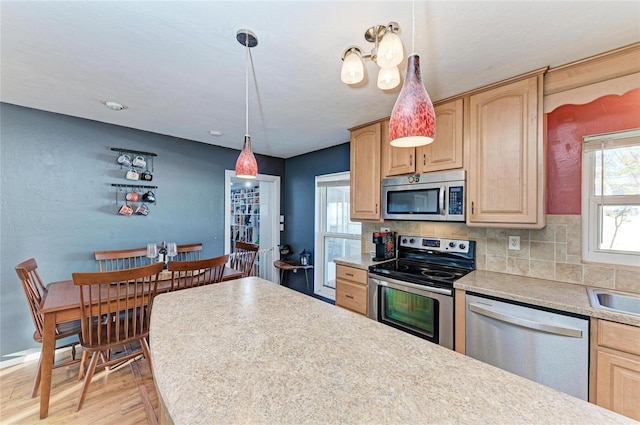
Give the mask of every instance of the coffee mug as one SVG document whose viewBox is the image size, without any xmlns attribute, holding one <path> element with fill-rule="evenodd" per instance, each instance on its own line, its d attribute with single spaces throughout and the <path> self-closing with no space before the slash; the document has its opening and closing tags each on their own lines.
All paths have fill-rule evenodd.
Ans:
<svg viewBox="0 0 640 425">
<path fill-rule="evenodd" d="M 155 202 L 156 198 L 155 199 L 155 194 L 151 191 L 149 191 L 142 195 L 142 200 L 146 202 L 153 203 Z"/>
<path fill-rule="evenodd" d="M 138 180 L 140 179 L 140 175 L 136 170 L 132 169 L 128 170 L 125 176 L 126 179 L 131 180 Z"/>
<path fill-rule="evenodd" d="M 136 210 L 136 214 L 139 215 L 147 216 L 149 214 L 149 210 L 145 203 L 143 203 L 139 205 Z"/>
<path fill-rule="evenodd" d="M 131 216 L 133 213 L 134 212 L 132 207 L 126 204 L 122 205 L 118 212 L 119 214 L 127 216 Z"/>
<path fill-rule="evenodd" d="M 127 166 L 131 166 L 132 163 L 131 160 L 130 156 L 126 154 L 122 154 L 117 158 L 117 162 L 123 165 Z"/>
<path fill-rule="evenodd" d="M 145 170 L 141 175 L 141 179 L 146 181 L 150 181 L 153 179 L 153 175 L 147 170 Z"/>
<path fill-rule="evenodd" d="M 141 156 L 136 156 L 133 160 L 132 162 L 133 166 L 142 168 L 146 167 L 146 160 Z"/>
<path fill-rule="evenodd" d="M 129 201 L 133 202 L 137 202 L 139 198 L 139 194 L 134 190 L 131 191 L 126 194 L 126 199 Z"/>
</svg>

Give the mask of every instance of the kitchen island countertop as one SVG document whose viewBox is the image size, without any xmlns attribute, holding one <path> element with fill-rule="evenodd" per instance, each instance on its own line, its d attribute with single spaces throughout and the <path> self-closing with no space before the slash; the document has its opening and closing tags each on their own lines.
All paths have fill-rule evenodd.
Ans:
<svg viewBox="0 0 640 425">
<path fill-rule="evenodd" d="M 636 422 L 615 413 L 496 368 L 351 312 L 256 277 L 237 280 L 159 295 L 154 301 L 150 339 L 154 380 L 171 424 L 229 424 L 238 423 L 293 424 L 316 423 L 320 424 L 439 423 L 473 424 L 486 423 L 531 424 L 632 424 Z"/>
</svg>

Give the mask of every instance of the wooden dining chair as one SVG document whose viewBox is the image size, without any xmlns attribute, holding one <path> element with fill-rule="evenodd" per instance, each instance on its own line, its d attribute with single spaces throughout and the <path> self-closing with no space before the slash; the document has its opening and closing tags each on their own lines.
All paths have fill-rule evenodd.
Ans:
<svg viewBox="0 0 640 425">
<path fill-rule="evenodd" d="M 216 283 L 222 281 L 224 271 L 229 258 L 229 254 L 209 259 L 189 261 L 168 261 L 168 269 L 171 273 L 171 291 L 179 290 Z"/>
<path fill-rule="evenodd" d="M 73 284 L 79 287 L 81 314 L 81 335 L 80 342 L 85 351 L 92 354 L 85 376 L 76 410 L 80 409 L 85 398 L 99 359 L 104 362 L 100 365 L 107 367 L 133 358 L 143 354 L 152 372 L 149 346 L 147 341 L 153 297 L 157 289 L 158 276 L 163 268 L 162 262 L 150 265 L 118 271 L 72 273 Z M 141 343 L 141 351 L 126 349 L 117 356 L 105 355 L 115 349 L 129 345 L 137 342 Z"/>
<path fill-rule="evenodd" d="M 146 255 L 147 253 L 146 248 L 139 248 L 123 250 L 99 251 L 94 251 L 94 257 L 98 264 L 98 268 L 100 272 L 122 270 L 150 265 L 150 259 Z"/>
<path fill-rule="evenodd" d="M 255 244 L 238 241 L 235 242 L 235 250 L 232 257 L 231 267 L 243 273 L 241 277 L 246 277 L 252 275 L 253 266 L 259 249 L 259 245 Z"/>
<path fill-rule="evenodd" d="M 22 262 L 15 266 L 15 270 L 22 283 L 35 327 L 33 337 L 36 342 L 42 344 L 43 326 L 43 317 L 39 312 L 40 307 L 47 290 L 40 277 L 37 270 L 37 262 L 33 257 Z M 57 323 L 55 336 L 56 342 L 65 338 L 74 337 L 70 342 L 60 346 L 56 346 L 56 350 L 71 347 L 71 359 L 63 362 L 54 363 L 54 368 L 65 367 L 79 362 L 81 360 L 76 358 L 76 351 L 75 347 L 79 344 L 79 335 L 81 331 L 81 326 L 79 320 Z M 41 358 L 38 362 L 36 374 L 33 384 L 31 398 L 37 395 L 41 378 Z"/>
<path fill-rule="evenodd" d="M 177 255 L 173 261 L 191 261 L 200 260 L 202 248 L 202 243 L 198 243 L 198 244 L 178 245 L 176 251 L 177 249 Z"/>
</svg>

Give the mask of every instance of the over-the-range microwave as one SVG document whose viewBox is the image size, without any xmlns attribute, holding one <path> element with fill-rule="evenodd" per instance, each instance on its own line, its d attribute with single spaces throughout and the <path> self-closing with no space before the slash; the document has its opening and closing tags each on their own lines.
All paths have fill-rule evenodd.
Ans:
<svg viewBox="0 0 640 425">
<path fill-rule="evenodd" d="M 386 178 L 382 182 L 382 215 L 384 219 L 433 221 L 442 221 L 465 222 L 465 170 L 456 170 L 455 171 L 435 172 L 419 175 L 414 175 Z"/>
</svg>

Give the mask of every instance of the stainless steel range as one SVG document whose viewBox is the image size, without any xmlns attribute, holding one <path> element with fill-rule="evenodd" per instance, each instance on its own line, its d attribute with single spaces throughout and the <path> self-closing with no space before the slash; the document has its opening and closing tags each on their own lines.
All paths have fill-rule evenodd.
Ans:
<svg viewBox="0 0 640 425">
<path fill-rule="evenodd" d="M 454 349 L 454 295 L 453 282 L 475 269 L 475 241 L 400 235 L 398 239 L 397 259 L 371 266 L 369 270 L 369 317 L 373 319 L 449 348 Z"/>
</svg>

